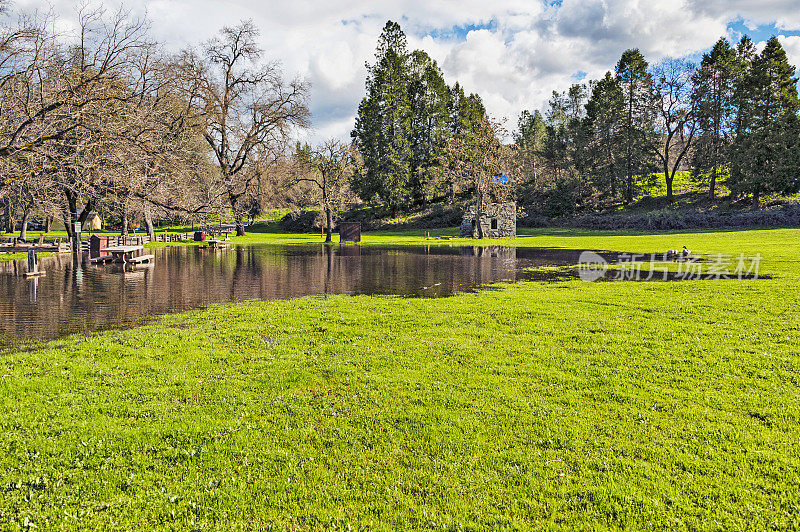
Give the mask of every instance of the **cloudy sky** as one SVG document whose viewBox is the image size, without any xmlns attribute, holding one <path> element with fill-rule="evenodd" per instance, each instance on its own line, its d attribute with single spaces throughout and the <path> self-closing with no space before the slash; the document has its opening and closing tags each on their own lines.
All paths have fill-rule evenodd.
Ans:
<svg viewBox="0 0 800 532">
<path fill-rule="evenodd" d="M 364 93 L 365 62 L 373 59 L 376 40 L 387 19 L 399 21 L 408 37 L 410 48 L 423 48 L 440 64 L 449 83 L 460 81 L 468 91 L 479 92 L 493 117 L 508 118 L 508 126 L 513 127 L 521 110 L 541 108 L 555 88 L 560 91 L 576 81 L 597 78 L 612 68 L 625 48 L 638 47 L 651 63 L 670 56 L 698 56 L 723 35 L 736 42 L 744 32 L 760 43 L 778 34 L 794 66 L 800 66 L 800 0 L 565 0 L 561 1 L 509 0 L 425 0 L 141 0 L 124 4 L 127 9 L 150 17 L 154 35 L 172 49 L 196 44 L 214 35 L 223 25 L 233 25 L 243 19 L 252 19 L 262 31 L 262 44 L 269 58 L 280 60 L 287 75 L 302 75 L 312 84 L 313 140 L 332 137 L 346 138 L 353 126 L 356 108 Z M 53 10 L 63 17 L 65 26 L 75 19 L 73 0 L 16 0 L 16 6 L 24 10 Z M 106 0 L 106 6 L 119 7 L 118 0 Z"/>
</svg>

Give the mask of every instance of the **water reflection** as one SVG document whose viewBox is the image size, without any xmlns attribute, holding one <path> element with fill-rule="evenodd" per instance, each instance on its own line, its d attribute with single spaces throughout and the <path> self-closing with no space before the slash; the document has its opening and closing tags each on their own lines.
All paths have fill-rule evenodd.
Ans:
<svg viewBox="0 0 800 532">
<path fill-rule="evenodd" d="M 41 259 L 39 268 L 47 273 L 44 277 L 26 280 L 24 261 L 0 263 L 0 346 L 13 345 L 25 340 L 54 338 L 70 333 L 131 326 L 150 316 L 202 307 L 215 303 L 253 299 L 274 300 L 321 294 L 393 294 L 405 296 L 440 297 L 499 281 L 534 277 L 530 273 L 520 274 L 520 267 L 532 265 L 538 262 L 567 264 L 574 259 L 563 252 L 506 248 L 449 247 L 435 246 L 413 247 L 363 247 L 356 245 L 320 246 L 252 246 L 216 251 L 187 247 L 173 247 L 154 250 L 155 260 L 143 266 L 93 265 L 86 255 L 58 255 Z"/>
<path fill-rule="evenodd" d="M 92 265 L 88 256 L 63 254 L 41 259 L 39 268 L 47 273 L 44 277 L 26 279 L 26 261 L 0 262 L 0 350 L 33 339 L 51 339 L 71 333 L 132 326 L 151 316 L 204 307 L 214 303 L 254 299 L 275 300 L 311 295 L 338 294 L 389 294 L 417 297 L 442 297 L 501 281 L 531 280 L 551 281 L 578 277 L 577 265 L 582 251 L 565 249 L 452 246 L 386 247 L 352 245 L 320 246 L 255 246 L 216 251 L 194 247 L 173 247 L 154 250 L 155 261 L 137 266 L 113 264 Z M 598 255 L 609 263 L 618 263 L 626 254 L 605 252 Z M 609 280 L 614 276 L 610 270 L 602 279 Z M 671 272 L 669 280 L 679 278 Z"/>
<path fill-rule="evenodd" d="M 29 302 L 34 305 L 37 301 L 38 285 L 38 277 L 34 277 L 28 281 L 28 286 Z"/>
</svg>

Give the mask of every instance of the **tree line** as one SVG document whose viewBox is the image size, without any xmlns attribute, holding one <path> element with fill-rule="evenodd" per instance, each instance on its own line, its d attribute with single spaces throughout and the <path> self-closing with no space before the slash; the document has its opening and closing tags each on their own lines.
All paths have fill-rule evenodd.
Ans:
<svg viewBox="0 0 800 532">
<path fill-rule="evenodd" d="M 554 215 L 633 202 L 641 179 L 663 173 L 671 203 L 676 172 L 687 167 L 713 198 L 721 178 L 736 197 L 750 196 L 755 206 L 766 194 L 800 191 L 800 108 L 794 71 L 777 37 L 769 40 L 760 52 L 747 36 L 734 46 L 721 38 L 696 66 L 683 59 L 669 59 L 651 66 L 637 49 L 627 50 L 607 75 L 553 94 L 544 111 L 523 111 L 512 136 L 488 115 L 479 95 L 467 93 L 458 82 L 449 85 L 437 63 L 421 50 L 408 51 L 405 34 L 397 23 L 388 21 L 379 37 L 374 63 L 367 65 L 366 94 L 360 103 L 350 143 L 330 139 L 314 147 L 297 143 L 298 134 L 310 125 L 307 82 L 286 77 L 277 63 L 270 62 L 258 45 L 259 31 L 249 20 L 221 30 L 215 38 L 169 54 L 150 35 L 147 21 L 101 8 L 79 8 L 75 33 L 61 34 L 52 15 L 14 17 L 7 1 L 0 1 L 0 219 L 11 231 L 21 222 L 23 239 L 29 218 L 61 219 L 72 237 L 74 225 L 98 210 L 128 232 L 129 222 L 141 220 L 152 236 L 155 219 L 197 221 L 233 216 L 238 234 L 244 234 L 246 221 L 270 206 L 320 207 L 329 239 L 337 212 L 354 203 L 379 204 L 394 213 L 436 201 L 454 204 L 460 196 L 498 202 L 512 197 Z M 491 176 L 502 173 L 509 177 L 508 186 L 490 186 Z"/>
<path fill-rule="evenodd" d="M 464 143 L 477 146 L 477 137 L 484 134 L 496 139 L 495 125 L 491 124 L 481 99 L 477 94 L 467 94 L 459 84 L 448 85 L 438 64 L 422 50 L 408 51 L 405 34 L 397 23 L 388 21 L 378 41 L 374 65 L 367 64 L 366 95 L 359 104 L 355 127 L 351 135 L 363 161 L 363 170 L 352 185 L 362 200 L 384 203 L 394 212 L 441 198 L 451 197 L 475 185 L 453 167 L 454 160 L 447 155 L 458 148 L 452 144 Z"/>
<path fill-rule="evenodd" d="M 554 91 L 544 111 L 522 111 L 511 144 L 503 143 L 508 136 L 501 124 L 489 118 L 478 94 L 466 95 L 458 83 L 448 86 L 438 65 L 423 51 L 409 52 L 401 26 L 389 20 L 379 38 L 374 64 L 367 64 L 366 95 L 360 103 L 352 138 L 364 166 L 352 177 L 352 189 L 363 201 L 387 205 L 393 212 L 438 200 L 452 201 L 463 191 L 482 198 L 489 191 L 488 180 L 495 172 L 511 176 L 511 188 L 522 203 L 551 215 L 566 215 L 579 209 L 596 210 L 633 202 L 642 183 L 664 175 L 668 203 L 674 203 L 674 180 L 680 170 L 691 170 L 692 178 L 706 187 L 709 198 L 714 199 L 722 178 L 734 198 L 749 197 L 756 208 L 765 194 L 792 194 L 800 191 L 800 109 L 795 71 L 777 37 L 769 40 L 760 52 L 746 35 L 735 46 L 722 37 L 697 65 L 685 59 L 667 59 L 651 66 L 638 49 L 625 50 L 614 69 L 600 79 L 574 84 L 564 92 Z"/>
<path fill-rule="evenodd" d="M 147 21 L 133 18 L 127 12 L 81 7 L 77 14 L 77 33 L 60 34 L 53 15 L 13 16 L 6 1 L 0 4 L 3 20 L 0 37 L 0 215 L 11 231 L 21 219 L 23 239 L 31 215 L 62 219 L 71 238 L 75 222 L 85 222 L 91 212 L 100 210 L 117 220 L 125 234 L 130 219 L 142 220 L 152 235 L 154 216 L 186 221 L 233 214 L 238 234 L 244 234 L 245 219 L 259 210 L 267 197 L 274 199 L 287 189 L 280 183 L 296 133 L 309 124 L 308 85 L 301 79 L 287 79 L 277 64 L 267 61 L 257 43 L 259 30 L 249 21 L 224 29 L 214 38 L 171 55 L 149 36 Z"/>
<path fill-rule="evenodd" d="M 680 169 L 691 170 L 693 178 L 706 185 L 709 198 L 715 198 L 717 186 L 723 176 L 734 198 L 750 197 L 755 208 L 765 194 L 792 194 L 800 191 L 800 108 L 795 71 L 777 37 L 771 38 L 760 53 L 746 35 L 735 46 L 722 37 L 696 66 L 685 59 L 667 59 L 651 67 L 638 49 L 625 50 L 615 68 L 601 79 L 572 85 L 566 92 L 554 92 L 544 111 L 522 111 L 514 137 L 524 176 L 524 196 L 541 199 L 551 214 L 566 214 L 580 208 L 593 209 L 634 200 L 637 183 L 651 175 L 664 174 L 668 203 L 674 202 L 673 179 Z"/>
<path fill-rule="evenodd" d="M 448 85 L 438 64 L 422 50 L 408 51 L 406 38 L 398 23 L 388 20 L 378 40 L 374 64 L 367 64 L 366 95 L 360 102 L 350 144 L 330 139 L 317 147 L 298 144 L 294 150 L 291 182 L 295 183 L 292 200 L 294 206 L 319 206 L 327 241 L 331 241 L 331 231 L 338 213 L 348 206 L 361 205 L 381 206 L 394 214 L 436 201 L 453 203 L 459 195 L 478 196 L 481 201 L 502 200 L 511 195 L 513 184 L 501 188 L 489 186 L 491 175 L 513 171 L 515 147 L 501 142 L 508 135 L 500 123 L 489 118 L 479 95 L 466 93 L 459 83 Z"/>
</svg>

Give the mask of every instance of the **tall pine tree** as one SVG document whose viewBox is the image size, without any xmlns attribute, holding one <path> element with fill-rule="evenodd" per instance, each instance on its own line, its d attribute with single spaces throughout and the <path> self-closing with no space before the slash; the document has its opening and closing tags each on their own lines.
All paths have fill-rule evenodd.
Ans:
<svg viewBox="0 0 800 532">
<path fill-rule="evenodd" d="M 540 162 L 541 154 L 545 144 L 547 136 L 546 124 L 539 110 L 532 113 L 526 110 L 521 113 L 518 119 L 518 130 L 513 136 L 518 149 L 519 157 L 521 161 L 521 170 L 525 175 L 525 181 L 535 191 L 539 185 Z"/>
<path fill-rule="evenodd" d="M 485 110 L 479 97 L 471 93 L 468 97 L 459 85 L 449 88 L 437 64 L 423 51 L 407 52 L 405 36 L 397 23 L 388 21 L 378 42 L 375 66 L 367 65 L 368 73 L 366 84 L 367 94 L 359 106 L 355 129 L 351 134 L 364 161 L 364 171 L 352 186 L 362 199 L 369 201 L 375 199 L 386 204 L 393 212 L 427 200 L 435 195 L 443 184 L 454 195 L 454 186 L 443 178 L 446 174 L 436 167 L 443 161 L 442 152 L 452 136 L 470 133 L 485 119 Z"/>
<path fill-rule="evenodd" d="M 388 21 L 379 39 L 375 66 L 367 65 L 368 75 L 366 84 L 367 94 L 359 106 L 355 128 L 352 135 L 364 160 L 364 172 L 354 184 L 354 188 L 363 199 L 380 199 L 393 213 L 409 204 L 413 195 L 411 179 L 411 162 L 412 158 L 411 141 L 412 131 L 411 108 L 408 90 L 410 81 L 408 56 L 405 36 L 397 22 Z"/>
<path fill-rule="evenodd" d="M 622 89 L 625 108 L 621 124 L 621 140 L 624 153 L 624 166 L 625 178 L 623 194 L 623 201 L 629 204 L 633 199 L 635 191 L 636 177 L 647 175 L 655 169 L 655 162 L 652 152 L 648 147 L 653 145 L 653 128 L 654 112 L 651 76 L 648 72 L 648 64 L 638 49 L 629 49 L 624 52 L 616 66 L 616 79 Z"/>
<path fill-rule="evenodd" d="M 437 64 L 425 52 L 417 50 L 410 55 L 410 81 L 409 94 L 411 114 L 411 158 L 410 162 L 411 178 L 411 187 L 415 202 L 425 201 L 434 191 L 434 174 L 432 170 L 437 163 L 451 132 L 449 127 L 451 102 L 451 93 Z"/>
<path fill-rule="evenodd" d="M 692 156 L 693 173 L 697 177 L 707 177 L 709 184 L 708 196 L 713 200 L 715 196 L 716 186 L 720 173 L 728 166 L 727 151 L 735 131 L 735 110 L 734 101 L 736 77 L 738 66 L 736 51 L 725 38 L 720 38 L 709 53 L 703 56 L 701 63 L 694 76 L 694 91 L 693 96 L 698 128 L 698 134 Z"/>
<path fill-rule="evenodd" d="M 625 100 L 622 88 L 616 78 L 608 71 L 604 78 L 593 84 L 591 96 L 586 106 L 587 114 L 584 125 L 589 137 L 588 155 L 592 182 L 595 189 L 604 197 L 616 200 L 618 195 L 625 154 L 622 138 L 622 127 L 625 110 Z"/>
<path fill-rule="evenodd" d="M 793 193 L 800 189 L 800 165 L 797 160 L 800 147 L 800 129 L 798 115 L 800 108 L 794 67 L 789 64 L 785 52 L 777 38 L 773 37 L 767 43 L 763 51 L 752 59 L 752 65 L 741 78 L 737 90 L 739 98 L 739 132 L 730 149 L 731 167 L 730 188 L 736 195 L 751 194 L 754 209 L 759 206 L 761 196 L 767 193 Z"/>
</svg>

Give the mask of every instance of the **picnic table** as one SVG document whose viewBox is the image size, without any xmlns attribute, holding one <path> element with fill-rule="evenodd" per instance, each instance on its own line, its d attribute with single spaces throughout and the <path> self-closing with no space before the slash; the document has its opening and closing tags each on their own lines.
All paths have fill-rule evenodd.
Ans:
<svg viewBox="0 0 800 532">
<path fill-rule="evenodd" d="M 224 236 L 224 240 L 229 240 L 229 236 L 231 232 L 232 231 L 225 230 L 213 229 L 209 229 L 205 232 L 211 236 L 215 236 L 220 237 Z"/>
<path fill-rule="evenodd" d="M 118 246 L 108 247 L 103 250 L 104 251 L 111 254 L 115 262 L 124 263 L 137 263 L 152 260 L 153 256 L 151 255 L 146 255 L 134 256 L 134 253 L 139 252 L 145 248 L 142 246 L 138 246 L 124 245 L 122 246 Z"/>
</svg>

